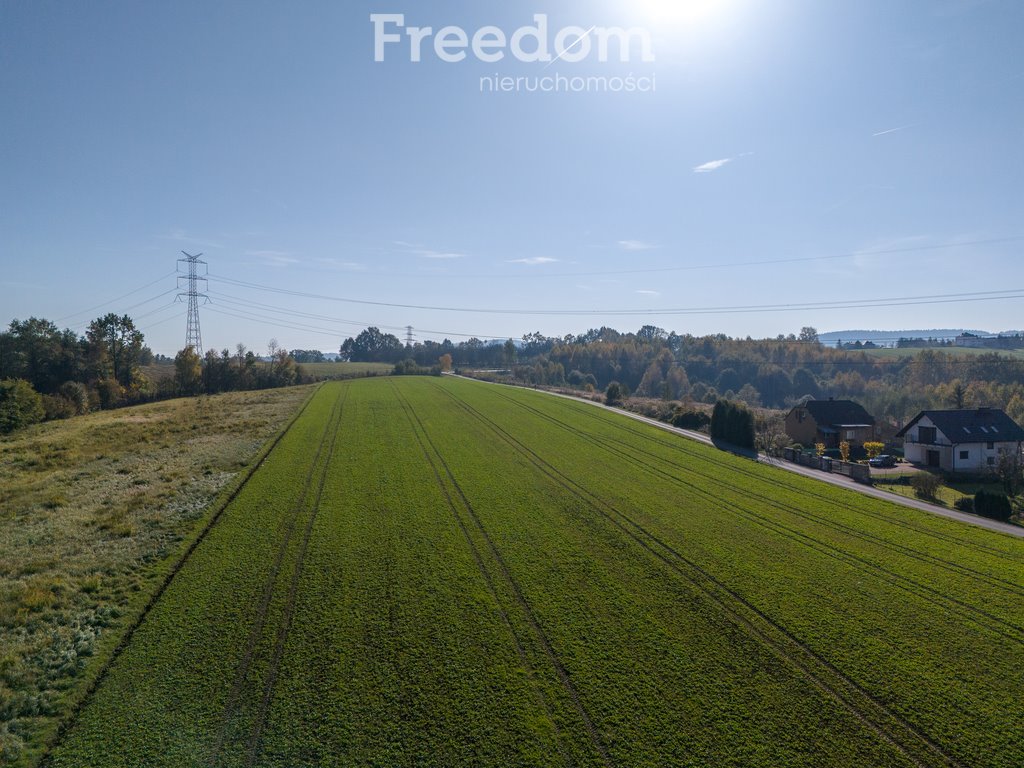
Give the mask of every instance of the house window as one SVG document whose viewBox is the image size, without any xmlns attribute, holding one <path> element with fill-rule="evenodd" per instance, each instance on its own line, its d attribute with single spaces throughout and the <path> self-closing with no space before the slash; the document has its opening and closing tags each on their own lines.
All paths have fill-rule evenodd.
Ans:
<svg viewBox="0 0 1024 768">
<path fill-rule="evenodd" d="M 988 442 L 986 446 L 987 450 L 994 450 L 995 447 L 994 442 Z"/>
<path fill-rule="evenodd" d="M 987 457 L 987 465 L 990 466 L 994 466 L 995 464 L 995 458 L 993 457 Z"/>
<path fill-rule="evenodd" d="M 936 427 L 919 427 L 918 433 L 919 443 L 932 444 L 936 443 L 937 431 Z"/>
<path fill-rule="evenodd" d="M 969 459 L 969 451 L 967 450 L 961 450 L 959 453 L 959 457 L 961 460 L 965 460 Z"/>
<path fill-rule="evenodd" d="M 846 440 L 852 440 L 856 439 L 856 431 L 854 430 L 847 430 L 846 433 Z"/>
</svg>

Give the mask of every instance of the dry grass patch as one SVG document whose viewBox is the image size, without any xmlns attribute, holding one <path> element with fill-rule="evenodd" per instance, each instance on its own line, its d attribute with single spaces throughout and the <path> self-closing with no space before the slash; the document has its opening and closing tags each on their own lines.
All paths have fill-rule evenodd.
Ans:
<svg viewBox="0 0 1024 768">
<path fill-rule="evenodd" d="M 310 394 L 308 386 L 167 401 L 40 425 L 0 440 L 0 766 L 32 766 L 41 747 L 83 680 L 89 658 L 111 646 L 131 609 L 144 601 L 161 576 L 161 564 L 194 530 L 211 500 L 288 420 Z"/>
</svg>

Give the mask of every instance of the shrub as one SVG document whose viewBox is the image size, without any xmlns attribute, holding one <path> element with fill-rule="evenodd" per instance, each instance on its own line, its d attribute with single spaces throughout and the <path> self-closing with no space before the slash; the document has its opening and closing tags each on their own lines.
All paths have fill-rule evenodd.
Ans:
<svg viewBox="0 0 1024 768">
<path fill-rule="evenodd" d="M 62 396 L 58 395 L 43 395 L 43 404 L 46 420 L 50 420 L 65 419 L 77 415 L 77 410 L 74 404 Z"/>
<path fill-rule="evenodd" d="M 911 485 L 914 490 L 917 497 L 927 500 L 934 500 L 939 489 L 942 485 L 942 481 L 938 476 L 926 472 L 922 472 L 915 475 L 911 481 Z"/>
<path fill-rule="evenodd" d="M 100 409 L 106 409 L 115 408 L 121 403 L 124 398 L 125 393 L 124 389 L 116 379 L 108 378 L 97 382 L 95 386 L 99 401 Z"/>
<path fill-rule="evenodd" d="M 705 412 L 701 411 L 683 409 L 682 407 L 677 407 L 672 413 L 669 418 L 669 422 L 674 426 L 678 428 L 692 430 L 700 430 L 708 426 L 711 419 Z"/>
<path fill-rule="evenodd" d="M 7 379 L 0 382 L 0 434 L 8 433 L 40 421 L 44 418 L 45 412 L 42 397 L 32 386 L 29 382 L 21 379 Z"/>
<path fill-rule="evenodd" d="M 741 404 L 726 400 L 720 400 L 715 403 L 710 422 L 710 433 L 712 438 L 721 440 L 740 447 L 752 449 L 755 447 L 755 421 L 753 413 Z"/>
<path fill-rule="evenodd" d="M 87 387 L 80 382 L 74 381 L 68 381 L 62 385 L 58 391 L 59 395 L 73 404 L 76 411 L 76 415 L 81 415 L 89 412 L 89 393 Z"/>
<path fill-rule="evenodd" d="M 605 396 L 605 403 L 608 405 L 617 405 L 621 403 L 623 399 L 623 394 L 621 385 L 617 381 L 612 381 L 606 389 Z"/>
<path fill-rule="evenodd" d="M 1004 495 L 981 490 L 975 495 L 973 503 L 974 512 L 981 516 L 1002 521 L 1008 521 L 1012 514 L 1012 508 L 1008 497 Z"/>
<path fill-rule="evenodd" d="M 957 510 L 970 513 L 974 512 L 974 499 L 969 496 L 963 496 L 955 500 L 954 506 Z"/>
<path fill-rule="evenodd" d="M 407 359 L 395 364 L 392 374 L 396 376 L 409 375 L 426 375 L 431 373 L 431 369 L 419 366 L 413 359 Z M 438 366 L 437 375 L 440 375 L 440 366 Z"/>
</svg>

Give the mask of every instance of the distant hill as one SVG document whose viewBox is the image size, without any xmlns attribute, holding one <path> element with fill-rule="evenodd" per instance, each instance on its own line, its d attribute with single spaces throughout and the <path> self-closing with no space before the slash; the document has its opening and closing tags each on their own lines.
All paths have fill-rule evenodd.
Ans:
<svg viewBox="0 0 1024 768">
<path fill-rule="evenodd" d="M 993 336 L 998 334 L 989 331 L 965 329 L 946 329 L 889 330 L 847 330 L 819 333 L 819 340 L 825 345 L 833 345 L 840 341 L 844 343 L 866 342 L 870 341 L 881 346 L 893 346 L 900 338 L 917 338 L 947 340 L 953 339 L 966 332 L 978 336 Z M 1013 335 L 1015 332 L 1003 332 L 1003 335 Z"/>
</svg>

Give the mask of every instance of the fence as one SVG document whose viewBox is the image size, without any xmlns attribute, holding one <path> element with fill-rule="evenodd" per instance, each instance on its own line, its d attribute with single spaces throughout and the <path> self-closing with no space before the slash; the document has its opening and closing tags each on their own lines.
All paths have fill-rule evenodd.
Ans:
<svg viewBox="0 0 1024 768">
<path fill-rule="evenodd" d="M 847 476 L 857 482 L 871 484 L 870 468 L 866 465 L 847 462 L 826 457 L 820 457 L 815 454 L 798 451 L 792 448 L 783 448 L 783 458 L 788 461 L 822 471 Z"/>
</svg>

